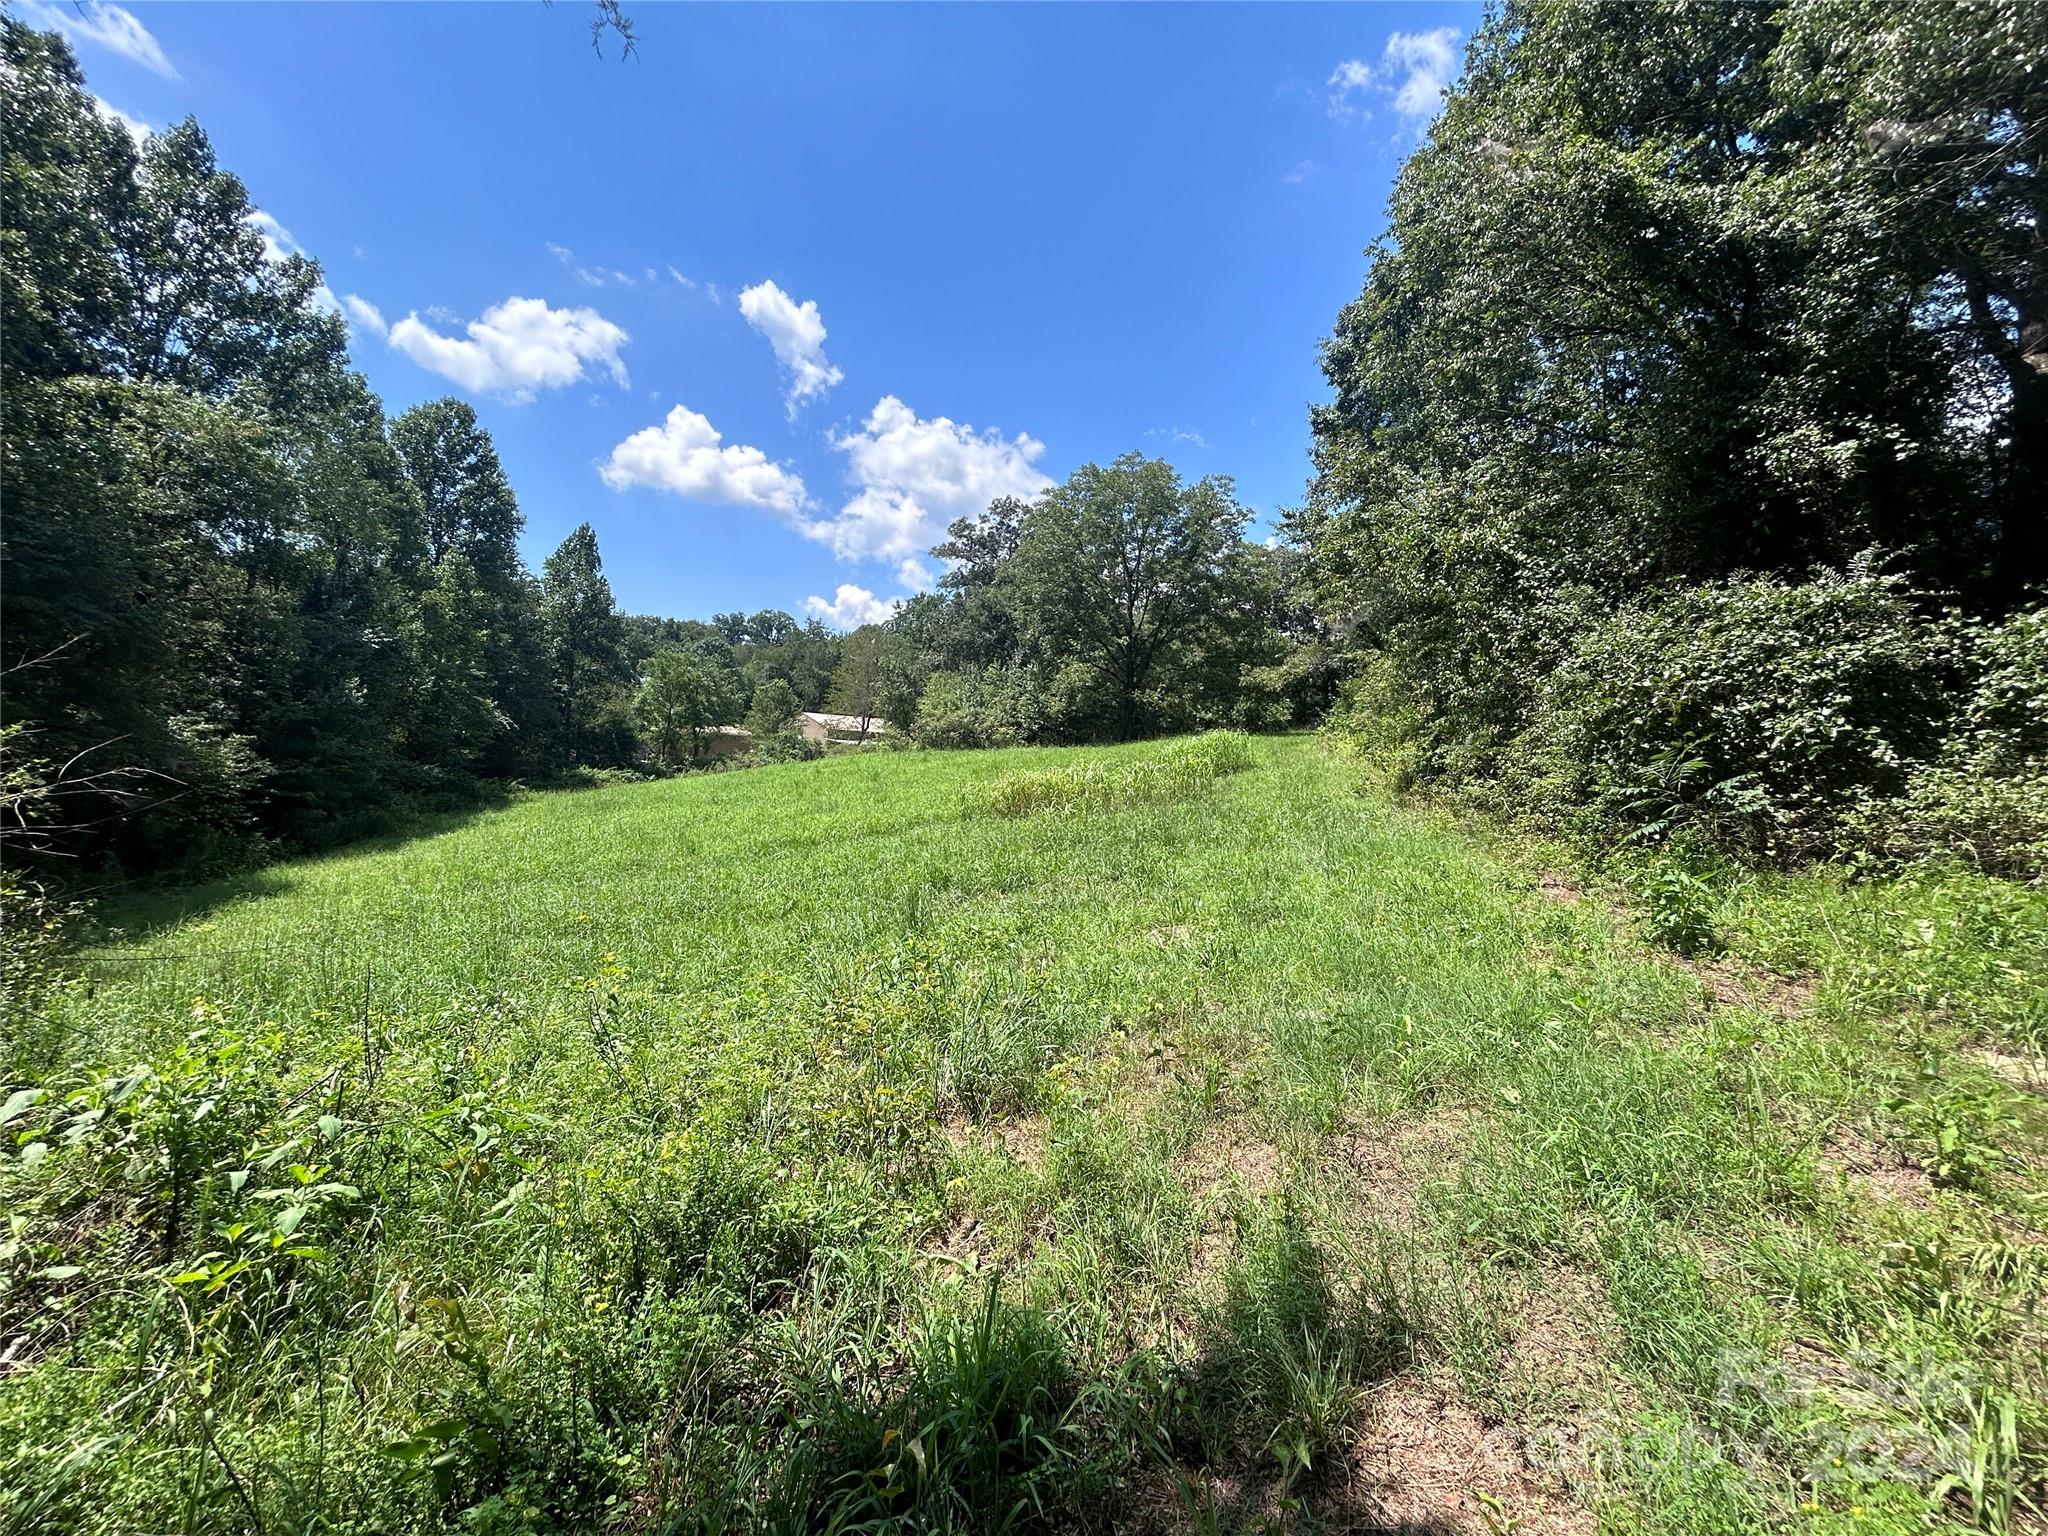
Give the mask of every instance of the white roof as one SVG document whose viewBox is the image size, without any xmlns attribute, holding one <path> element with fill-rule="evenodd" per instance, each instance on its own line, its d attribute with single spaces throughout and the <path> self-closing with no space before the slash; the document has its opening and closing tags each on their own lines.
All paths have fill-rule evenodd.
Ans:
<svg viewBox="0 0 2048 1536">
<path fill-rule="evenodd" d="M 806 711 L 801 714 L 802 719 L 824 726 L 827 730 L 837 730 L 858 733 L 863 730 L 863 717 L 813 711 Z M 870 733 L 886 730 L 887 722 L 879 716 L 868 716 L 865 721 L 865 729 Z"/>
</svg>

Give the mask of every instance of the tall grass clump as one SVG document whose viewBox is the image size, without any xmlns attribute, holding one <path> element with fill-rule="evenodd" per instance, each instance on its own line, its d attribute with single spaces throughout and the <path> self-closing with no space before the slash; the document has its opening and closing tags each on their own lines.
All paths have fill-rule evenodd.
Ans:
<svg viewBox="0 0 2048 1536">
<path fill-rule="evenodd" d="M 1156 754 L 1132 760 L 1079 763 L 1060 768 L 1007 774 L 976 790 L 969 808 L 1003 816 L 1020 816 L 1046 811 L 1111 810 L 1134 804 L 1186 799 L 1217 778 L 1251 768 L 1254 760 L 1250 737 L 1242 731 L 1224 730 L 1176 740 Z"/>
</svg>

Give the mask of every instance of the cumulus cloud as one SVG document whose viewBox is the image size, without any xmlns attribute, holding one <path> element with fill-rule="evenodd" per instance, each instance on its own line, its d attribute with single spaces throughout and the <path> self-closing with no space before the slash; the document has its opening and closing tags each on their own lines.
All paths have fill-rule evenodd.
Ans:
<svg viewBox="0 0 2048 1536">
<path fill-rule="evenodd" d="M 273 264 L 280 264 L 294 256 L 307 254 L 286 227 L 274 216 L 260 209 L 253 209 L 244 216 L 244 222 L 256 231 L 262 240 L 265 260 Z M 343 308 L 329 286 L 323 281 L 316 286 L 312 295 L 315 306 L 328 313 L 339 314 Z"/>
<path fill-rule="evenodd" d="M 814 595 L 806 597 L 803 605 L 807 613 L 836 628 L 851 629 L 867 624 L 884 622 L 893 614 L 899 600 L 878 598 L 873 592 L 852 583 L 842 583 L 837 588 L 834 598 L 830 600 Z"/>
<path fill-rule="evenodd" d="M 301 249 L 289 230 L 274 216 L 260 209 L 252 209 L 243 220 L 258 232 L 263 241 L 265 258 L 274 263 L 280 263 Z"/>
<path fill-rule="evenodd" d="M 1459 29 L 1447 26 L 1420 33 L 1394 32 L 1388 39 L 1377 66 L 1355 58 L 1341 62 L 1327 81 L 1329 113 L 1341 120 L 1363 120 L 1371 116 L 1369 102 L 1378 97 L 1390 98 L 1394 110 L 1410 125 L 1419 125 L 1435 115 L 1443 94 L 1457 75 Z"/>
<path fill-rule="evenodd" d="M 125 112 L 95 95 L 90 98 L 93 109 L 104 121 L 119 127 L 128 134 L 138 150 L 153 133 L 153 129 L 148 123 Z"/>
<path fill-rule="evenodd" d="M 351 321 L 357 328 L 368 331 L 383 339 L 388 333 L 388 327 L 378 307 L 360 296 L 350 293 L 342 296 L 341 303 Z"/>
<path fill-rule="evenodd" d="M 472 392 L 505 396 L 518 403 L 530 402 L 538 390 L 562 388 L 586 379 L 587 369 L 601 367 L 622 388 L 629 380 L 619 353 L 629 338 L 625 331 L 591 308 L 552 308 L 544 300 L 514 296 L 486 310 L 480 318 L 467 323 L 464 336 L 447 336 L 429 327 L 415 311 L 389 327 L 388 343 L 423 367 Z"/>
<path fill-rule="evenodd" d="M 19 9 L 32 26 L 58 30 L 75 43 L 96 45 L 130 60 L 166 78 L 180 78 L 154 37 L 133 14 L 120 7 L 91 0 L 82 6 L 49 3 L 45 0 L 21 0 Z"/>
<path fill-rule="evenodd" d="M 844 374 L 825 357 L 822 345 L 828 335 L 815 300 L 798 304 L 770 280 L 741 291 L 738 307 L 749 324 L 768 340 L 788 379 L 785 402 L 791 418 L 810 399 L 824 394 L 841 382 Z"/>
<path fill-rule="evenodd" d="M 933 573 L 921 559 L 907 558 L 898 565 L 896 574 L 899 583 L 913 593 L 929 591 L 934 585 Z"/>
<path fill-rule="evenodd" d="M 722 436 L 703 415 L 677 404 L 660 425 L 641 429 L 616 446 L 599 473 L 614 490 L 637 486 L 663 490 L 691 500 L 728 505 L 754 506 L 794 519 L 806 501 L 803 482 L 794 472 L 768 459 L 760 449 L 747 445 L 722 445 Z"/>
<path fill-rule="evenodd" d="M 831 439 L 834 447 L 847 455 L 855 493 L 834 516 L 803 520 L 803 532 L 831 546 L 841 558 L 904 561 L 924 554 L 954 518 L 980 515 L 991 501 L 1001 496 L 1032 497 L 1052 483 L 1036 466 L 1045 445 L 1023 433 L 1007 440 L 994 430 L 982 433 L 944 417 L 923 419 L 895 396 L 884 396 L 858 431 Z"/>
</svg>

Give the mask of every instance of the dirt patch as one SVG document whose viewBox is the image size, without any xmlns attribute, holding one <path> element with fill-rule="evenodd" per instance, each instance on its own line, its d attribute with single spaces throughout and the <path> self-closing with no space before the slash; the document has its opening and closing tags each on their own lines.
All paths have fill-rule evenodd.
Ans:
<svg viewBox="0 0 2048 1536">
<path fill-rule="evenodd" d="M 943 1263 L 955 1263 L 970 1269 L 979 1268 L 991 1253 L 991 1242 L 983 1223 L 971 1210 L 962 1209 L 955 1211 L 949 1221 L 921 1251 L 929 1259 Z"/>
<path fill-rule="evenodd" d="M 1151 927 L 1147 933 L 1148 940 L 1157 947 L 1172 948 L 1186 943 L 1195 933 L 1194 926 L 1185 922 Z"/>
<path fill-rule="evenodd" d="M 2039 1056 L 2031 1056 L 1984 1045 L 1969 1052 L 1977 1061 L 2009 1087 L 2038 1095 L 2048 1095 L 2048 1062 Z"/>
<path fill-rule="evenodd" d="M 1461 1161 L 1467 1136 L 1467 1116 L 1461 1111 L 1446 1108 L 1421 1117 L 1384 1122 L 1355 1121 L 1333 1135 L 1327 1143 L 1336 1174 L 1352 1183 L 1354 1206 L 1378 1224 L 1400 1231 L 1413 1231 L 1417 1225 L 1422 1186 L 1452 1169 Z"/>
<path fill-rule="evenodd" d="M 1226 1134 L 1203 1137 L 1180 1161 L 1199 1208 L 1231 1189 L 1256 1199 L 1272 1192 L 1281 1182 L 1285 1165 L 1281 1152 L 1268 1141 Z"/>
<path fill-rule="evenodd" d="M 1726 956 L 1710 960 L 1679 958 L 1674 963 L 1705 986 L 1719 1006 L 1744 1008 L 1790 1018 L 1810 1010 L 1819 985 L 1811 976 L 1791 977 Z"/>
<path fill-rule="evenodd" d="M 997 1150 L 1035 1173 L 1042 1168 L 1048 1143 L 1047 1127 L 1041 1115 L 1004 1116 L 992 1122 L 979 1122 L 956 1117 L 935 1122 L 938 1133 L 957 1156 L 985 1149 Z"/>
<path fill-rule="evenodd" d="M 1574 1497 L 1566 1479 L 1511 1426 L 1490 1422 L 1456 1397 L 1419 1378 L 1403 1374 L 1382 1386 L 1368 1403 L 1357 1443 L 1352 1448 L 1343 1485 L 1330 1491 L 1344 1503 L 1348 1529 L 1425 1532 L 1445 1536 L 1512 1530 L 1528 1536 L 1593 1536 L 1599 1521 Z"/>
<path fill-rule="evenodd" d="M 1546 897 L 1567 906 L 1578 906 L 1586 900 L 1585 892 L 1576 882 L 1564 874 L 1553 871 L 1542 871 L 1537 878 L 1537 888 Z"/>
<path fill-rule="evenodd" d="M 1841 1178 L 1853 1193 L 1914 1209 L 1927 1209 L 1934 1201 L 1934 1185 L 1926 1170 L 1897 1149 L 1884 1145 L 1852 1126 L 1836 1125 L 1823 1137 L 1818 1154 L 1823 1168 Z"/>
<path fill-rule="evenodd" d="M 1243 1205 L 1262 1201 L 1279 1188 L 1285 1176 L 1285 1160 L 1278 1148 L 1263 1140 L 1226 1128 L 1200 1138 L 1178 1164 L 1192 1196 L 1197 1225 L 1191 1257 L 1191 1277 L 1198 1286 L 1221 1272 L 1231 1253 L 1236 1229 L 1236 1214 Z"/>
</svg>

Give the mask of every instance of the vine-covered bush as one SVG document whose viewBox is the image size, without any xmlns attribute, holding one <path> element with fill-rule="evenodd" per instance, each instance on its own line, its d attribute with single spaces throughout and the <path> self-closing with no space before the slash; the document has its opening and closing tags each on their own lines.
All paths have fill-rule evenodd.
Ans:
<svg viewBox="0 0 2048 1536">
<path fill-rule="evenodd" d="M 1582 634 L 1567 660 L 1546 679 L 1529 725 L 1510 752 L 1505 784 L 1515 800 L 1577 831 L 1651 842 L 1680 840 L 1782 862 L 1857 847 L 1900 859 L 1947 853 L 2009 871 L 2038 865 L 2048 828 L 2043 763 L 2048 722 L 2048 624 L 2037 609 L 1992 628 L 1928 611 L 1897 577 L 1856 566 L 1802 583 L 1755 577 L 1682 588 L 1630 607 Z"/>
</svg>

